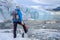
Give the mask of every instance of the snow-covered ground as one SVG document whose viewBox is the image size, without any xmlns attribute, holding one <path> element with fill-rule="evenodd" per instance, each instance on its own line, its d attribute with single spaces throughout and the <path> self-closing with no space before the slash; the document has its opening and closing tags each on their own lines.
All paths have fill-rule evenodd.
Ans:
<svg viewBox="0 0 60 40">
<path fill-rule="evenodd" d="M 0 30 L 0 40 L 30 40 L 30 39 L 26 37 L 27 38 L 23 38 L 21 37 L 22 35 L 18 33 L 17 36 L 17 38 L 13 38 L 13 33 L 11 32 L 11 28 L 10 30 L 6 29 L 7 30 Z"/>
<path fill-rule="evenodd" d="M 21 33 L 18 32 L 17 34 L 17 38 L 14 39 L 13 36 L 13 34 L 12 29 L 6 29 L 2 30 L 1 28 L 0 33 L 0 40 L 56 40 L 60 40 L 60 32 L 58 30 L 54 29 L 29 29 L 29 32 L 27 34 L 28 36 L 23 38 L 21 37 Z M 19 31 L 19 30 L 18 29 L 18 31 Z"/>
<path fill-rule="evenodd" d="M 13 38 L 13 37 L 12 33 L 0 33 L 0 40 L 31 40 L 28 38 L 22 38 L 20 34 L 17 38 Z"/>
</svg>

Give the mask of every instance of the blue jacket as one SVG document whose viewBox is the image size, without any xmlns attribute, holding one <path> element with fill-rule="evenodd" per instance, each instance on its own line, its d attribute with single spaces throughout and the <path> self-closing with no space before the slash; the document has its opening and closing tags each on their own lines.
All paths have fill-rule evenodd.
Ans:
<svg viewBox="0 0 60 40">
<path fill-rule="evenodd" d="M 22 22 L 22 14 L 19 8 L 18 10 L 16 7 L 15 11 L 16 10 L 19 17 L 19 21 Z"/>
</svg>

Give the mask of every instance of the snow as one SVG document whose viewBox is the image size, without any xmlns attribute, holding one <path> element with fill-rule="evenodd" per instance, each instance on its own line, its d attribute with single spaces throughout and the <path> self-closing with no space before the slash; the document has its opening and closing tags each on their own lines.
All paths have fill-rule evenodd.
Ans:
<svg viewBox="0 0 60 40">
<path fill-rule="evenodd" d="M 13 38 L 13 34 L 11 33 L 0 33 L 0 40 L 31 40 L 28 38 L 22 38 L 21 35 L 17 34 L 20 35 L 16 37 L 18 38 Z"/>
<path fill-rule="evenodd" d="M 13 38 L 13 34 L 12 31 L 11 33 L 12 29 L 8 30 L 10 29 L 2 29 L 4 30 L 0 29 L 0 40 L 30 40 L 30 39 L 26 37 L 22 38 L 22 37 L 21 33 L 17 33 L 17 38 Z"/>
<path fill-rule="evenodd" d="M 13 38 L 13 33 L 10 31 L 13 29 L 7 29 L 3 30 L 5 29 L 2 30 L 1 28 L 0 33 L 0 40 L 58 40 L 56 39 L 60 40 L 60 32 L 58 30 L 54 29 L 29 29 L 29 32 L 27 34 L 28 36 L 26 38 L 26 35 L 23 39 L 21 36 L 22 36 L 21 33 L 17 33 L 17 38 Z"/>
</svg>

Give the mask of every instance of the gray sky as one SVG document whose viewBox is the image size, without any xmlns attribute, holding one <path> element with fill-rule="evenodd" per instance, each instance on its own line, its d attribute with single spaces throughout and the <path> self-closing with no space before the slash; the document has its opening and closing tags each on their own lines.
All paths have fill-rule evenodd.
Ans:
<svg viewBox="0 0 60 40">
<path fill-rule="evenodd" d="M 60 0 L 15 0 L 15 1 L 17 4 L 25 6 L 30 7 L 37 9 L 42 8 L 48 9 L 52 9 L 57 7 L 60 6 Z"/>
</svg>

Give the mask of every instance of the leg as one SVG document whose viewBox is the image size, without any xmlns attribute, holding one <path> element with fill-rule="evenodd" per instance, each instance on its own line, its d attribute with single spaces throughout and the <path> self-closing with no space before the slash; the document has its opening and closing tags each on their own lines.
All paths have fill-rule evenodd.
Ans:
<svg viewBox="0 0 60 40">
<path fill-rule="evenodd" d="M 18 24 L 22 25 L 25 33 L 29 32 L 28 31 L 28 29 L 26 25 L 24 24 L 26 23 L 18 22 Z"/>
<path fill-rule="evenodd" d="M 24 32 L 27 33 L 28 31 L 28 29 L 26 25 L 25 24 L 24 22 L 23 26 Z"/>
<path fill-rule="evenodd" d="M 13 29 L 14 38 L 16 38 L 17 34 L 16 36 L 17 24 L 18 23 L 14 23 L 14 31 Z"/>
</svg>

